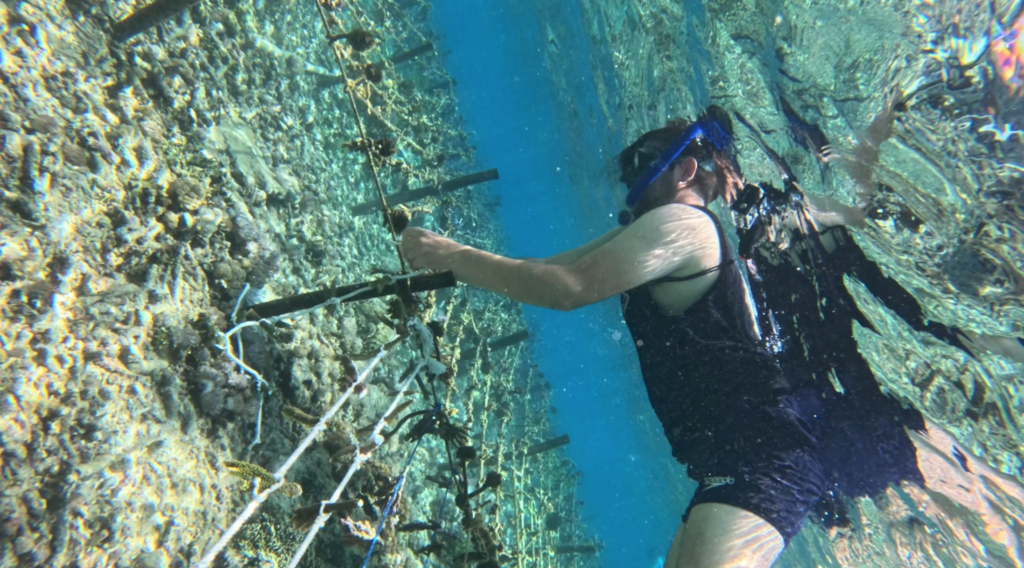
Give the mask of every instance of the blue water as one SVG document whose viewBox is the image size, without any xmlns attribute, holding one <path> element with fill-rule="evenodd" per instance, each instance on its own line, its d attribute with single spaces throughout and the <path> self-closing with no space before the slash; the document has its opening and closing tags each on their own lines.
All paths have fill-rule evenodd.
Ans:
<svg viewBox="0 0 1024 568">
<path fill-rule="evenodd" d="M 614 210 L 596 204 L 610 204 L 609 187 L 574 187 L 569 178 L 568 163 L 586 171 L 603 172 L 621 141 L 617 131 L 608 132 L 606 124 L 569 127 L 563 115 L 565 102 L 553 100 L 544 55 L 549 31 L 528 3 L 499 0 L 483 3 L 446 0 L 434 3 L 433 24 L 440 34 L 445 67 L 457 81 L 456 94 L 469 129 L 475 132 L 477 168 L 497 167 L 502 178 L 489 189 L 501 197 L 500 220 L 508 237 L 508 256 L 548 256 L 579 245 L 614 227 Z M 627 329 L 622 322 L 616 299 L 567 314 L 526 307 L 533 356 L 553 388 L 554 423 L 560 432 L 569 433 L 572 442 L 565 451 L 583 474 L 578 491 L 584 523 L 604 542 L 603 565 L 613 567 L 660 565 L 694 485 L 686 479 L 682 467 L 675 463 L 647 399 Z M 580 77 L 587 75 L 587 42 L 581 26 L 558 35 L 559 49 L 580 63 Z M 576 91 L 572 101 L 581 116 L 599 112 L 591 82 L 569 77 L 566 82 Z M 555 9 L 569 23 L 580 16 L 571 4 Z"/>
</svg>

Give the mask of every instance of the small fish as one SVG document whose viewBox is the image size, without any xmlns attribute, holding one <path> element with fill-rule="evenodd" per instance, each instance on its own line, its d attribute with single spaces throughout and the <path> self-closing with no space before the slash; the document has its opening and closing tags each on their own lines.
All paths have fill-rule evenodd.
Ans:
<svg viewBox="0 0 1024 568">
<path fill-rule="evenodd" d="M 316 426 L 319 422 L 319 418 L 311 415 L 296 407 L 292 406 L 285 406 L 281 411 L 283 417 L 299 424 L 309 427 Z"/>
<path fill-rule="evenodd" d="M 242 485 L 246 491 L 262 491 L 277 483 L 277 479 L 268 471 L 260 466 L 239 460 L 225 460 L 224 466 L 230 473 L 244 481 Z M 296 497 L 302 494 L 302 487 L 298 483 L 286 482 L 278 488 L 284 496 Z"/>
<path fill-rule="evenodd" d="M 365 495 L 360 495 L 362 505 L 362 510 L 365 515 L 372 520 L 375 521 L 379 519 L 380 515 L 377 508 L 369 497 Z"/>
<path fill-rule="evenodd" d="M 367 50 L 376 44 L 376 38 L 366 30 L 362 29 L 355 29 L 345 33 L 337 34 L 328 38 L 329 43 L 331 43 L 344 39 L 349 46 L 355 51 L 360 52 Z"/>
<path fill-rule="evenodd" d="M 423 554 L 427 555 L 431 554 L 440 555 L 444 551 L 445 547 L 441 542 L 435 541 L 415 551 L 418 554 Z"/>
<path fill-rule="evenodd" d="M 823 149 L 829 146 L 830 143 L 823 131 L 817 125 L 809 123 L 802 119 L 788 102 L 784 98 L 779 97 L 783 113 L 789 123 L 790 133 L 793 139 L 802 147 L 814 153 L 819 159 Z"/>
<path fill-rule="evenodd" d="M 352 361 L 367 361 L 374 358 L 379 354 L 380 350 L 372 348 L 368 350 L 361 353 L 353 354 L 348 358 Z"/>
<path fill-rule="evenodd" d="M 436 522 L 418 521 L 403 524 L 396 528 L 396 532 L 416 532 L 421 531 L 436 530 L 440 528 L 440 524 Z"/>
<path fill-rule="evenodd" d="M 355 431 L 356 437 L 361 439 L 375 430 L 376 424 L 371 424 L 361 428 Z"/>
<path fill-rule="evenodd" d="M 343 446 L 332 455 L 330 459 L 332 461 L 343 461 L 352 458 L 357 447 L 350 443 Z"/>
<path fill-rule="evenodd" d="M 319 503 L 309 506 L 298 508 L 293 511 L 292 518 L 296 530 L 308 530 L 313 524 L 321 512 L 322 506 L 322 512 L 329 515 L 332 514 L 344 515 L 349 513 L 357 507 L 362 506 L 363 502 L 360 498 L 352 500 L 342 501 L 331 503 Z"/>
<path fill-rule="evenodd" d="M 340 365 L 343 372 L 342 382 L 344 387 L 346 388 L 356 381 L 357 375 L 357 370 L 351 358 L 343 355 L 339 359 Z"/>
<path fill-rule="evenodd" d="M 393 417 L 399 414 L 410 406 L 416 401 L 412 400 L 408 400 L 400 404 L 383 418 L 384 422 L 389 422 Z"/>
</svg>

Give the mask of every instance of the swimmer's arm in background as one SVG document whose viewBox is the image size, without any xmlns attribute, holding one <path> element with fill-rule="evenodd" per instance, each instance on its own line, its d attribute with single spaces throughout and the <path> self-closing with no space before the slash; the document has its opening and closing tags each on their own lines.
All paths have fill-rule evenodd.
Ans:
<svg viewBox="0 0 1024 568">
<path fill-rule="evenodd" d="M 855 243 L 850 243 L 849 258 L 842 260 L 848 272 L 854 275 L 865 284 L 869 291 L 903 319 L 916 331 L 929 333 L 938 339 L 963 351 L 973 357 L 982 349 L 1024 364 L 1024 339 L 983 334 L 948 326 L 939 322 L 925 320 L 923 312 L 917 299 L 893 279 L 884 275 L 876 263 L 868 258 Z M 817 224 L 824 227 L 841 226 L 863 226 L 866 216 L 862 210 L 840 203 L 829 198 L 807 195 L 808 209 Z M 832 243 L 827 233 L 822 235 L 822 241 L 830 250 Z"/>
<path fill-rule="evenodd" d="M 968 330 L 962 330 L 964 343 L 975 353 L 980 349 L 984 349 L 990 352 L 1016 361 L 1020 363 L 1024 364 L 1024 339 L 976 333 Z"/>
<path fill-rule="evenodd" d="M 824 227 L 843 226 L 862 227 L 867 217 L 865 212 L 860 208 L 844 204 L 828 197 L 805 194 L 809 212 L 811 216 L 818 225 Z"/>
<path fill-rule="evenodd" d="M 834 236 L 826 229 L 845 226 L 863 227 L 866 216 L 865 212 L 857 207 L 849 206 L 827 197 L 810 195 L 805 193 L 804 198 L 806 205 L 805 211 L 813 221 L 813 225 L 805 220 L 797 208 L 790 208 L 783 214 L 782 221 L 783 227 L 789 230 L 795 230 L 812 239 L 807 233 L 817 230 L 817 237 L 827 253 L 832 253 L 837 246 Z"/>
<path fill-rule="evenodd" d="M 921 307 L 917 300 L 895 280 L 884 275 L 876 263 L 870 260 L 855 243 L 850 243 L 850 261 L 846 263 L 847 271 L 863 282 L 871 292 L 917 331 L 929 333 L 938 339 L 965 352 L 972 357 L 977 358 L 977 353 L 983 349 L 1024 364 L 1024 339 L 978 333 L 947 326 L 939 322 L 925 320 Z M 823 227 L 842 226 L 862 227 L 867 217 L 863 210 L 843 204 L 826 197 L 806 195 L 809 213 L 818 225 Z M 821 234 L 823 243 L 830 252 L 834 245 L 829 234 Z"/>
</svg>

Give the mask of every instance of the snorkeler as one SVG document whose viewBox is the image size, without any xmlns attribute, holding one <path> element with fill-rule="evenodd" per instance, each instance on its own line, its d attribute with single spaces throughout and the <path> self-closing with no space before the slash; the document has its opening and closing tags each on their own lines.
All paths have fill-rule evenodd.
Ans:
<svg viewBox="0 0 1024 568">
<path fill-rule="evenodd" d="M 922 418 L 881 394 L 852 337 L 851 321 L 865 321 L 847 296 L 821 298 L 803 293 L 819 276 L 802 273 L 803 267 L 780 257 L 751 255 L 765 240 L 799 261 L 802 251 L 845 237 L 839 232 L 819 238 L 828 228 L 856 221 L 850 210 L 832 210 L 794 190 L 773 201 L 766 186 L 746 186 L 739 204 L 748 261 L 735 255 L 716 216 L 705 207 L 719 197 L 730 203 L 743 187 L 738 167 L 730 155 L 732 127 L 729 115 L 713 106 L 693 124 L 676 122 L 643 135 L 619 156 L 620 179 L 629 189 L 627 223 L 588 244 L 544 260 L 511 259 L 469 247 L 420 228 L 404 231 L 401 250 L 414 269 L 452 270 L 458 280 L 536 306 L 568 311 L 621 294 L 624 317 L 633 337 L 649 397 L 675 455 L 700 486 L 688 508 L 669 553 L 666 566 L 770 566 L 800 528 L 809 511 L 831 493 L 868 494 L 889 482 L 922 481 L 915 467 L 914 447 L 903 428 L 924 429 Z M 851 443 L 858 454 L 871 448 L 880 456 L 864 466 L 881 468 L 862 480 L 818 443 Z M 766 273 L 784 260 L 804 281 L 773 281 Z M 841 288 L 845 268 L 832 265 L 835 288 L 822 286 L 829 295 Z M 820 312 L 822 323 L 805 331 L 803 314 Z M 842 521 L 838 505 L 820 511 L 821 518 Z M 801 291 L 799 300 L 781 301 L 789 284 Z M 748 282 L 741 267 L 762 270 Z M 838 334 L 839 348 L 824 344 Z M 808 337 L 806 331 L 830 335 Z M 940 337 L 947 330 L 931 327 Z M 809 245 L 796 235 L 809 235 Z M 775 237 L 794 236 L 784 243 Z"/>
<path fill-rule="evenodd" d="M 781 401 L 787 388 L 783 373 L 760 337 L 743 276 L 716 217 L 704 207 L 721 196 L 728 202 L 742 186 L 737 168 L 729 155 L 731 121 L 723 111 L 712 109 L 695 124 L 678 123 L 647 133 L 620 155 L 621 178 L 631 190 L 627 199 L 634 220 L 581 247 L 541 261 L 506 258 L 460 244 L 429 231 L 408 228 L 402 236 L 402 252 L 414 269 L 452 270 L 458 280 L 537 306 L 569 311 L 623 293 L 624 312 L 636 344 L 649 396 L 677 457 L 705 489 L 726 488 L 728 496 L 690 505 L 686 526 L 672 549 L 691 566 L 712 566 L 730 562 L 747 566 L 769 566 L 826 487 L 809 442 Z M 740 463 L 746 470 L 716 467 L 724 460 Z M 775 464 L 784 462 L 785 471 L 771 471 Z"/>
</svg>

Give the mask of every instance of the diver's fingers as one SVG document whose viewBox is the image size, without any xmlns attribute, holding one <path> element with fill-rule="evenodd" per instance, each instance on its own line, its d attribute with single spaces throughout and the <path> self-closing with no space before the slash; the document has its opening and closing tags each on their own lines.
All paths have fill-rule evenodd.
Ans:
<svg viewBox="0 0 1024 568">
<path fill-rule="evenodd" d="M 836 162 L 848 163 L 851 161 L 849 157 L 841 151 L 830 145 L 824 145 L 821 149 L 819 153 L 823 162 L 829 163 Z"/>
<path fill-rule="evenodd" d="M 975 341 L 978 337 L 977 335 L 966 330 L 958 330 L 955 334 L 955 336 L 967 349 L 976 360 L 979 359 L 979 355 L 982 353 L 980 346 Z"/>
</svg>

